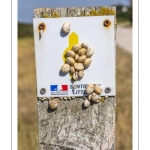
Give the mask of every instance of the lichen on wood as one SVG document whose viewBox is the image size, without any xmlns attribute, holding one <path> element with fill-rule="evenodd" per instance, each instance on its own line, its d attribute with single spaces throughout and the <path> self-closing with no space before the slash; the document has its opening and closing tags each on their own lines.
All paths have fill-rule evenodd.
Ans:
<svg viewBox="0 0 150 150">
<path fill-rule="evenodd" d="M 50 18 L 67 17 L 73 17 L 90 16 L 97 16 L 112 15 L 116 15 L 114 9 L 111 9 L 114 7 L 109 7 L 103 6 L 101 7 L 77 7 L 61 8 L 51 8 L 51 11 L 44 9 L 46 8 L 41 9 L 43 8 L 35 9 L 34 12 L 34 18 Z"/>
<path fill-rule="evenodd" d="M 52 14 L 50 18 L 59 18 L 61 16 L 55 12 L 55 13 Z"/>
<path fill-rule="evenodd" d="M 115 15 L 115 11 L 112 9 L 108 7 L 102 6 L 100 9 L 99 14 L 100 16 L 107 15 Z"/>
</svg>

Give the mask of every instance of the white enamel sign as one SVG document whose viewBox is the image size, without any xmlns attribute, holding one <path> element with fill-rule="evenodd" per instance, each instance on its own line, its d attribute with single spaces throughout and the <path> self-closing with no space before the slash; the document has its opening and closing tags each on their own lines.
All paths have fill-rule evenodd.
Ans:
<svg viewBox="0 0 150 150">
<path fill-rule="evenodd" d="M 115 79 L 115 55 L 114 28 L 114 16 L 93 16 L 91 17 L 77 17 L 55 18 L 43 18 L 33 19 L 34 27 L 34 38 L 35 50 L 36 70 L 37 92 L 37 97 L 49 97 L 72 96 L 86 96 L 85 89 L 86 85 L 91 84 L 96 84 L 100 85 L 103 89 L 101 96 L 116 96 Z M 64 63 L 64 59 L 63 56 L 65 51 L 71 49 L 72 45 L 83 42 L 88 43 L 89 47 L 94 48 L 94 53 L 92 57 L 92 63 L 88 68 L 84 70 L 84 77 L 76 82 L 72 82 L 71 78 L 69 73 L 65 75 L 60 71 L 61 68 Z M 62 26 L 66 21 L 71 25 L 71 29 L 68 35 L 61 30 Z M 44 23 L 45 27 L 43 31 L 41 39 L 39 37 L 39 30 L 38 28 L 40 23 Z M 105 27 L 103 24 L 105 20 L 109 20 L 111 23 L 109 27 Z M 43 94 L 39 91 L 43 88 L 45 89 L 45 93 Z M 106 92 L 106 88 L 110 89 L 109 93 Z"/>
</svg>

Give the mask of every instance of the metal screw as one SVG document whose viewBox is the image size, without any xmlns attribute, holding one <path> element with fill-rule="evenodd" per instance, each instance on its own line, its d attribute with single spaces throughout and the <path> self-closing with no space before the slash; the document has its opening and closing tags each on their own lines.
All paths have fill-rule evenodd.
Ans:
<svg viewBox="0 0 150 150">
<path fill-rule="evenodd" d="M 44 30 L 45 26 L 45 25 L 46 24 L 42 23 L 40 24 L 39 25 L 39 30 Z"/>
<path fill-rule="evenodd" d="M 39 24 L 39 31 L 40 29 L 39 34 L 39 39 L 41 39 L 43 33 L 44 27 L 45 29 L 45 25 L 46 24 L 43 23 Z"/>
<path fill-rule="evenodd" d="M 46 90 L 45 88 L 41 88 L 40 92 L 41 94 L 45 94 Z"/>
<path fill-rule="evenodd" d="M 106 27 L 110 25 L 112 23 L 108 20 L 105 20 L 104 23 L 105 28 Z"/>
<path fill-rule="evenodd" d="M 111 91 L 112 90 L 108 87 L 106 88 L 105 89 L 105 93 L 110 93 Z"/>
</svg>

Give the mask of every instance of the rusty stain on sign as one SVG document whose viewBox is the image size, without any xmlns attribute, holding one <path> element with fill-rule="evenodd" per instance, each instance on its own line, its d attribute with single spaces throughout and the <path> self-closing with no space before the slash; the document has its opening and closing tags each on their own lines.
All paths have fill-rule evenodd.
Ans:
<svg viewBox="0 0 150 150">
<path fill-rule="evenodd" d="M 44 23 L 40 23 L 38 27 L 39 31 L 39 41 L 41 39 L 43 32 L 45 28 L 45 24 Z"/>
<path fill-rule="evenodd" d="M 44 23 L 40 23 L 38 28 L 40 29 L 38 30 L 44 30 L 45 28 L 45 24 Z"/>
<path fill-rule="evenodd" d="M 105 27 L 109 27 L 111 24 L 111 23 L 108 19 L 106 20 L 105 20 L 103 24 L 104 24 Z"/>
</svg>

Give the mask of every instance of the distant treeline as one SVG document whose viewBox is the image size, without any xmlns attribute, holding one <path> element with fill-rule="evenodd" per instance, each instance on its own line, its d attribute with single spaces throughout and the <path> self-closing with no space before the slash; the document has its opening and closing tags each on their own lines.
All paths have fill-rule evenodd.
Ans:
<svg viewBox="0 0 150 150">
<path fill-rule="evenodd" d="M 116 8 L 116 14 L 117 22 L 127 22 L 127 21 L 131 23 L 132 25 L 132 6 L 127 6 L 129 7 L 126 6 L 126 9 L 128 10 L 124 11 L 123 12 L 123 8 L 125 8 L 123 5 L 117 5 Z"/>
<path fill-rule="evenodd" d="M 33 25 L 32 24 L 18 23 L 18 38 L 31 37 L 33 37 Z"/>
</svg>

